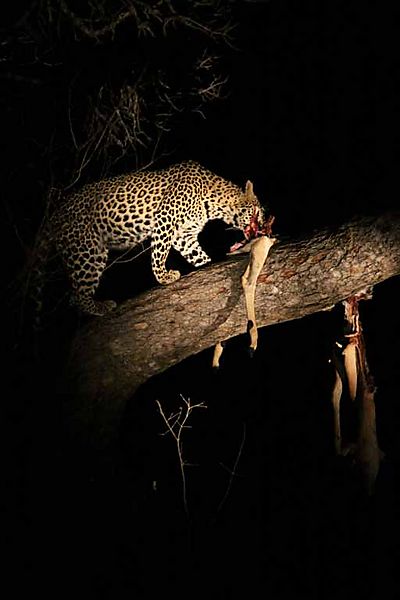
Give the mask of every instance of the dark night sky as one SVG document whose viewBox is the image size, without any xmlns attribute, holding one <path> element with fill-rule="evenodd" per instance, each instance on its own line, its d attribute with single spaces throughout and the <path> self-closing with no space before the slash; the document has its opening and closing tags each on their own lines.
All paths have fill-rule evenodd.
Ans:
<svg viewBox="0 0 400 600">
<path fill-rule="evenodd" d="M 37 586 L 55 598 L 79 591 L 88 598 L 154 598 L 156 590 L 178 596 L 231 598 L 264 596 L 274 598 L 394 598 L 398 511 L 396 502 L 399 424 L 398 397 L 398 281 L 387 281 L 376 288 L 373 300 L 361 307 L 371 369 L 377 381 L 378 437 L 386 456 L 375 498 L 365 499 L 349 462 L 333 456 L 329 392 L 333 377 L 328 364 L 332 342 L 343 321 L 340 309 L 260 331 L 259 350 L 251 361 L 246 354 L 244 336 L 229 342 L 219 375 L 210 372 L 211 349 L 150 381 L 131 401 L 125 419 L 118 456 L 112 464 L 70 441 L 64 422 L 64 395 L 54 387 L 57 373 L 62 370 L 65 347 L 80 321 L 66 310 L 52 320 L 37 348 L 16 338 L 7 403 L 10 460 L 6 476 L 8 520 L 10 524 L 8 551 L 18 583 Z M 240 185 L 251 178 L 258 196 L 276 216 L 276 231 L 288 237 L 321 226 L 332 226 L 354 215 L 398 208 L 399 102 L 396 89 L 399 77 L 398 10 L 360 1 L 272 1 L 263 3 L 238 2 L 238 49 L 227 54 L 226 62 L 230 77 L 230 94 L 224 103 L 211 107 L 206 121 L 197 116 L 174 132 L 177 149 L 171 160 L 192 158 Z M 19 238 L 28 238 L 40 212 L 33 204 L 42 190 L 46 157 L 34 157 L 37 123 L 49 128 L 39 96 L 25 97 L 6 82 L 6 97 L 16 103 L 3 112 L 6 145 L 5 168 L 6 237 L 12 250 L 11 274 L 24 255 Z M 173 411 L 181 394 L 208 407 L 195 415 L 185 448 L 189 460 L 197 465 L 188 470 L 189 521 L 183 512 L 179 472 L 172 439 L 158 435 L 164 430 L 154 400 Z M 116 267 L 105 283 L 103 293 L 116 286 L 122 299 L 133 290 L 123 284 L 150 267 L 145 258 L 142 263 Z M 218 508 L 243 441 L 237 474 L 223 508 Z M 142 286 L 154 284 L 144 274 Z"/>
</svg>

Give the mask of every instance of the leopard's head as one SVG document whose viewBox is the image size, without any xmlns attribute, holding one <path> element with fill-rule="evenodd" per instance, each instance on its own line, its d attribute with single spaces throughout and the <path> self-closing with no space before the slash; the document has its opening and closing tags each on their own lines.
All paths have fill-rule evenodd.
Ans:
<svg viewBox="0 0 400 600">
<path fill-rule="evenodd" d="M 237 206 L 235 208 L 234 225 L 241 229 L 246 233 L 249 227 L 261 229 L 264 222 L 264 211 L 253 189 L 253 185 L 251 181 L 247 181 L 244 191 Z"/>
</svg>

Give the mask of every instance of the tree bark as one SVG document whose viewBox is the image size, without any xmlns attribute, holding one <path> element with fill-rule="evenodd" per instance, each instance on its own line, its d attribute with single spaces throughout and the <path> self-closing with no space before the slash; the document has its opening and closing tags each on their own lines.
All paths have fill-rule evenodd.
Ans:
<svg viewBox="0 0 400 600">
<path fill-rule="evenodd" d="M 187 357 L 244 332 L 247 326 L 243 292 L 240 279 L 247 265 L 248 254 L 230 257 L 225 261 L 194 272 L 166 287 L 157 287 L 121 304 L 115 311 L 102 318 L 94 318 L 80 330 L 73 341 L 67 374 L 73 417 L 99 437 L 109 438 L 114 433 L 127 401 L 144 382 Z M 361 217 L 339 227 L 334 231 L 317 231 L 303 238 L 286 243 L 277 243 L 272 249 L 258 279 L 255 308 L 259 327 L 299 318 L 328 308 L 366 287 L 373 286 L 400 273 L 400 213 L 391 213 L 376 217 Z"/>
</svg>

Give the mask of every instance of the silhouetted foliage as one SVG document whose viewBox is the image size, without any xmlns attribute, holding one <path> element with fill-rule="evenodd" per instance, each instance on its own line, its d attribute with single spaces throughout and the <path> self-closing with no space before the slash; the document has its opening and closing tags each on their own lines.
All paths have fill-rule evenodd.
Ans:
<svg viewBox="0 0 400 600">
<path fill-rule="evenodd" d="M 36 150 L 47 155 L 50 184 L 63 187 L 86 180 L 90 168 L 90 176 L 99 178 L 124 167 L 124 160 L 139 168 L 172 149 L 177 141 L 169 139 L 169 132 L 183 124 L 186 116 L 194 111 L 202 113 L 207 103 L 222 97 L 227 79 L 221 60 L 221 49 L 231 42 L 232 29 L 230 3 L 205 0 L 195 2 L 123 0 L 111 2 L 107 0 L 79 2 L 71 0 L 36 0 L 26 12 L 15 15 L 3 32 L 3 58 L 1 64 L 1 77 L 11 83 L 7 106 L 17 108 L 22 96 L 30 95 L 29 111 L 36 114 L 39 131 L 34 132 Z M 44 111 L 46 115 L 45 127 L 40 118 Z"/>
</svg>

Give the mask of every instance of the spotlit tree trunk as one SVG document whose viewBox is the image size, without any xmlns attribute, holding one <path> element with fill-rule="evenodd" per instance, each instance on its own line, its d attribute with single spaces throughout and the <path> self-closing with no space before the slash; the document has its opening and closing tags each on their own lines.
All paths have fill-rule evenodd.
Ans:
<svg viewBox="0 0 400 600">
<path fill-rule="evenodd" d="M 192 273 L 167 287 L 157 287 L 131 300 L 126 301 L 107 317 L 95 318 L 79 331 L 72 344 L 67 375 L 69 393 L 69 410 L 80 427 L 89 431 L 99 440 L 110 440 L 115 435 L 127 401 L 145 381 L 186 358 L 214 345 L 246 331 L 247 320 L 241 278 L 247 264 L 248 255 L 229 258 L 225 261 Z M 277 244 L 273 247 L 258 279 L 255 301 L 255 310 L 259 327 L 297 319 L 329 308 L 365 288 L 379 283 L 400 273 L 400 213 L 374 217 L 363 217 L 344 224 L 335 231 L 322 230 L 292 242 Z"/>
</svg>

